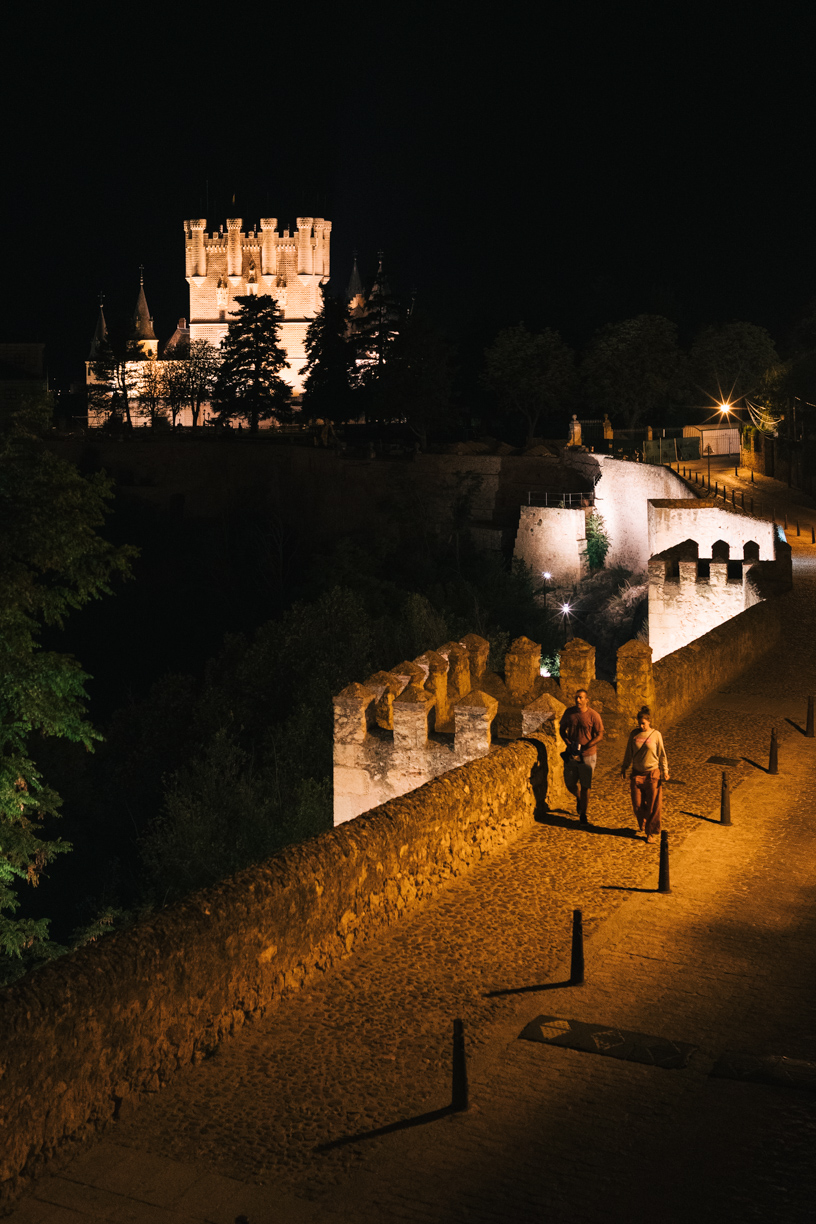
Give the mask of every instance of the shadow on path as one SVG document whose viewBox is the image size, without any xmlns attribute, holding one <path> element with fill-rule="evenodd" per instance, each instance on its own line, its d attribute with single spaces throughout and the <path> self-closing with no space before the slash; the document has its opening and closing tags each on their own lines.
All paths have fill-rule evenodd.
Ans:
<svg viewBox="0 0 816 1224">
<path fill-rule="evenodd" d="M 789 718 L 786 718 L 785 721 L 787 723 L 805 737 L 807 733 L 805 729 L 801 725 Z"/>
<path fill-rule="evenodd" d="M 514 988 L 509 988 L 491 991 L 484 994 L 483 998 L 490 998 L 558 989 L 570 987 L 576 984 L 569 979 L 560 982 L 528 985 Z"/>
<path fill-rule="evenodd" d="M 609 885 L 603 885 L 600 887 L 604 890 L 615 891 L 621 891 L 652 894 L 659 891 L 657 887 L 651 888 L 647 888 L 631 886 Z"/>
<path fill-rule="evenodd" d="M 760 771 L 766 774 L 769 774 L 769 770 L 767 766 L 764 766 L 758 763 L 747 757 L 743 757 L 742 760 L 746 763 L 750 765 Z"/>
<path fill-rule="evenodd" d="M 719 820 L 696 813 L 683 810 L 681 814 L 709 823 L 716 824 L 721 824 Z"/>
<path fill-rule="evenodd" d="M 346 1136 L 317 1145 L 314 1150 L 318 1152 L 326 1152 L 347 1145 L 373 1139 L 404 1130 L 428 1124 L 462 1111 L 451 1104 L 439 1109 L 396 1122 L 368 1131 Z"/>
<path fill-rule="evenodd" d="M 571 818 L 554 811 L 536 814 L 535 819 L 536 823 L 572 830 L 578 832 L 585 832 L 599 835 L 623 837 L 630 839 L 637 837 L 635 830 L 628 828 L 609 827 L 594 824 L 591 820 L 583 824 L 579 822 L 577 818 Z"/>
</svg>

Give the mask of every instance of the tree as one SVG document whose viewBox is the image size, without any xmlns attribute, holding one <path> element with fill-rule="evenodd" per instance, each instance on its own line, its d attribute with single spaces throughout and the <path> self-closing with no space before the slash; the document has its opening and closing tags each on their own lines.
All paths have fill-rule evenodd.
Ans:
<svg viewBox="0 0 816 1224">
<path fill-rule="evenodd" d="M 162 373 L 163 400 L 170 413 L 172 428 L 175 429 L 180 415 L 183 409 L 188 402 L 186 359 L 164 359 Z"/>
<path fill-rule="evenodd" d="M 650 412 L 662 413 L 678 395 L 683 371 L 683 361 L 677 342 L 677 329 L 675 324 L 660 316 L 644 314 L 603 328 L 596 336 L 583 361 L 582 372 L 586 393 L 595 403 L 597 411 L 605 410 L 623 420 L 628 428 L 635 428 Z"/>
<path fill-rule="evenodd" d="M 138 371 L 139 380 L 137 393 L 139 414 L 148 418 L 151 428 L 155 428 L 159 418 L 166 422 L 165 403 L 165 383 L 163 370 L 156 358 L 152 356 L 140 364 Z"/>
<path fill-rule="evenodd" d="M 117 417 L 124 420 L 130 429 L 133 425 L 131 406 L 137 400 L 140 377 L 139 367 L 145 357 L 136 342 L 130 339 L 117 340 L 106 336 L 99 343 L 97 355 L 91 366 L 94 381 L 89 388 L 89 407 L 93 412 L 105 414 L 106 418 Z"/>
<path fill-rule="evenodd" d="M 369 386 L 380 376 L 391 346 L 399 331 L 403 313 L 399 300 L 392 291 L 383 271 L 381 258 L 377 278 L 366 303 L 365 313 L 355 322 L 353 336 L 357 359 L 356 367 L 358 385 Z"/>
<path fill-rule="evenodd" d="M 11 957 L 48 950 L 48 919 L 16 919 L 10 916 L 20 907 L 15 887 L 21 880 L 35 886 L 50 862 L 70 848 L 66 842 L 48 835 L 45 819 L 58 815 L 59 797 L 43 779 L 33 759 L 37 736 L 56 736 L 82 743 L 88 750 L 99 737 L 85 717 L 85 674 L 73 657 L 43 648 L 39 639 L 44 627 L 61 628 L 69 612 L 110 591 L 111 578 L 127 576 L 134 549 L 113 547 L 99 533 L 112 493 L 111 481 L 101 473 L 87 478 L 46 448 L 41 437 L 50 424 L 50 407 L 33 400 L 0 433 L 0 681 L 0 951 Z"/>
<path fill-rule="evenodd" d="M 370 392 L 376 418 L 404 421 L 418 438 L 423 449 L 427 446 L 428 430 L 446 423 L 450 419 L 453 375 L 451 350 L 445 340 L 421 317 L 413 315 L 406 321 L 390 346 L 386 360 Z"/>
<path fill-rule="evenodd" d="M 745 396 L 759 393 L 768 372 L 780 363 L 772 338 L 764 328 L 745 322 L 733 322 L 706 328 L 696 337 L 689 354 L 689 372 L 695 386 L 713 401 L 736 403 Z"/>
<path fill-rule="evenodd" d="M 557 415 L 566 413 L 575 385 L 574 355 L 557 331 L 548 328 L 539 333 L 531 333 L 523 323 L 501 330 L 486 354 L 482 382 L 495 396 L 502 411 L 509 415 L 520 415 L 527 423 L 527 440 L 533 437 L 542 413 L 554 426 Z"/>
<path fill-rule="evenodd" d="M 323 418 L 337 422 L 348 421 L 359 413 L 352 388 L 356 372 L 355 361 L 355 346 L 349 338 L 349 311 L 344 300 L 330 295 L 325 286 L 321 286 L 322 300 L 321 310 L 310 323 L 306 335 L 307 364 L 300 370 L 305 376 L 303 403 L 304 413 L 313 418 Z"/>
<path fill-rule="evenodd" d="M 237 418 L 247 421 L 252 432 L 257 432 L 260 421 L 273 419 L 281 422 L 287 418 L 292 390 L 279 375 L 287 366 L 286 354 L 279 341 L 279 328 L 282 316 L 276 301 L 269 295 L 246 295 L 235 298 L 239 306 L 221 346 L 221 363 L 215 383 L 213 398 L 222 420 Z"/>
<path fill-rule="evenodd" d="M 196 340 L 191 342 L 188 356 L 177 364 L 182 367 L 186 401 L 191 411 L 193 429 L 197 427 L 203 406 L 212 396 L 221 367 L 221 357 L 217 349 L 207 340 Z"/>
</svg>

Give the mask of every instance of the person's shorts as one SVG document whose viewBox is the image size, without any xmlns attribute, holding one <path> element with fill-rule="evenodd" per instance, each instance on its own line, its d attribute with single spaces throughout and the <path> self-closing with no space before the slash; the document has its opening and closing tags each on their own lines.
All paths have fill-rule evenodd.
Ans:
<svg viewBox="0 0 816 1224">
<path fill-rule="evenodd" d="M 593 772 L 597 762 L 597 753 L 588 756 L 584 756 L 582 759 L 572 758 L 564 762 L 564 779 L 568 789 L 572 790 L 579 782 L 583 790 L 591 789 Z"/>
</svg>

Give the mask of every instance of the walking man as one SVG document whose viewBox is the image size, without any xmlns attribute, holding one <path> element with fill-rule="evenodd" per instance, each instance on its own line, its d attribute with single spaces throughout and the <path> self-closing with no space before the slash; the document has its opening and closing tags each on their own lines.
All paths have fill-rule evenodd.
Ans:
<svg viewBox="0 0 816 1224">
<path fill-rule="evenodd" d="M 597 760 L 597 747 L 603 737 L 604 729 L 600 714 L 590 707 L 587 689 L 578 689 L 575 694 L 575 704 L 566 709 L 560 721 L 560 733 L 566 744 L 566 750 L 563 754 L 565 787 L 576 797 L 579 823 L 588 824 L 587 812 L 593 773 Z"/>
</svg>

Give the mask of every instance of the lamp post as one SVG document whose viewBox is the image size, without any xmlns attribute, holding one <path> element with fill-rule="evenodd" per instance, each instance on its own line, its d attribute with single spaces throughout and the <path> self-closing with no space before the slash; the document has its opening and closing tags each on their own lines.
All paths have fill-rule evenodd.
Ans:
<svg viewBox="0 0 816 1224">
<path fill-rule="evenodd" d="M 551 571 L 542 571 L 543 585 L 543 609 L 546 616 L 547 600 L 547 583 L 552 577 Z"/>
</svg>

